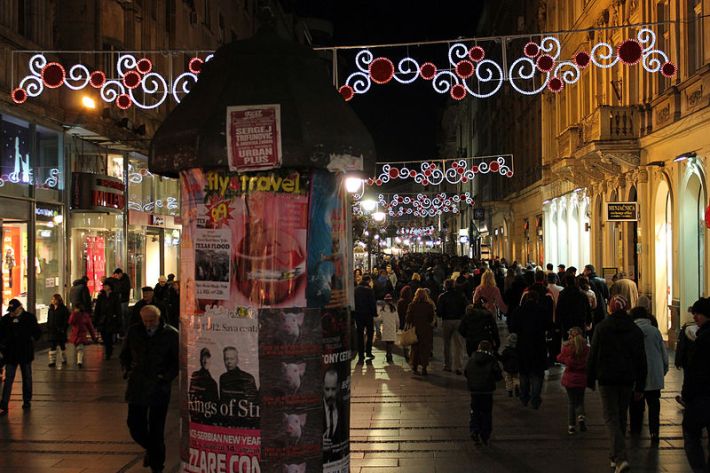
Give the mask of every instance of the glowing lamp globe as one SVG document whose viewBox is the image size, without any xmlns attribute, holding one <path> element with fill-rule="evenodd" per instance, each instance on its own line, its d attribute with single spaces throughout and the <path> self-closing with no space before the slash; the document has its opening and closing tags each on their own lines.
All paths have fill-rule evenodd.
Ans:
<svg viewBox="0 0 710 473">
<path fill-rule="evenodd" d="M 365 212 L 371 212 L 376 209 L 377 203 L 377 202 L 373 200 L 362 200 L 360 204 L 362 208 Z"/>
<path fill-rule="evenodd" d="M 372 216 L 373 220 L 377 222 L 382 222 L 385 220 L 386 216 L 387 215 L 383 212 L 376 212 L 372 214 Z"/>
<path fill-rule="evenodd" d="M 347 177 L 345 180 L 345 187 L 347 192 L 352 194 L 353 193 L 357 193 L 361 189 L 363 184 L 363 180 L 359 178 L 355 177 Z"/>
</svg>

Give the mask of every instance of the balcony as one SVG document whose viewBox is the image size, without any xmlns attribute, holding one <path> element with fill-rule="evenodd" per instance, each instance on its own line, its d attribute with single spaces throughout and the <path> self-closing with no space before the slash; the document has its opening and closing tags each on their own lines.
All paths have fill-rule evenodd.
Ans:
<svg viewBox="0 0 710 473">
<path fill-rule="evenodd" d="M 637 107 L 631 106 L 614 106 L 602 105 L 582 121 L 582 132 L 581 145 L 574 155 L 576 158 L 599 159 L 620 165 L 624 168 L 638 166 L 639 160 L 640 148 L 639 144 L 641 115 Z"/>
</svg>

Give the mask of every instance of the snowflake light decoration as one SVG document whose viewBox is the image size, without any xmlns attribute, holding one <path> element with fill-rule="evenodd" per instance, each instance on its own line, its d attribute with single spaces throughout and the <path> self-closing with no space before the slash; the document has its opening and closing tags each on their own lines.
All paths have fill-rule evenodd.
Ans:
<svg viewBox="0 0 710 473">
<path fill-rule="evenodd" d="M 394 180 L 412 180 L 424 186 L 446 183 L 453 184 L 466 183 L 472 180 L 478 174 L 485 174 L 494 173 L 509 178 L 514 175 L 512 155 L 502 155 L 493 158 L 482 157 L 429 161 L 414 163 L 383 163 L 379 173 L 376 177 L 368 179 L 367 184 L 371 186 L 380 186 Z"/>
</svg>

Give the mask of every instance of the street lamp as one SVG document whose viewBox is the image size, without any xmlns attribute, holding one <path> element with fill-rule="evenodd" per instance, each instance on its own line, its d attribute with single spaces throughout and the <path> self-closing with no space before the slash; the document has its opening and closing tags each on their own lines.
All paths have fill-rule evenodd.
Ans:
<svg viewBox="0 0 710 473">
<path fill-rule="evenodd" d="M 87 95 L 83 95 L 81 99 L 81 104 L 83 108 L 91 110 L 95 110 L 96 108 L 96 101 L 91 97 Z"/>
<path fill-rule="evenodd" d="M 373 200 L 369 199 L 360 202 L 360 205 L 364 212 L 371 212 L 376 209 L 377 205 L 377 202 Z M 373 217 L 374 219 L 374 214 Z"/>
<path fill-rule="evenodd" d="M 372 217 L 375 222 L 382 222 L 385 220 L 386 216 L 387 215 L 383 212 L 379 211 L 378 212 L 374 212 L 372 215 Z"/>
</svg>

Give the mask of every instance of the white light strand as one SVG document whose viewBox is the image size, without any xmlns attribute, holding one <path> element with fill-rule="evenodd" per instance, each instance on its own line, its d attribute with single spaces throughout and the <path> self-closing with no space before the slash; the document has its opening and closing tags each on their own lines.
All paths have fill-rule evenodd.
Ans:
<svg viewBox="0 0 710 473">
<path fill-rule="evenodd" d="M 380 186 L 394 180 L 413 180 L 417 183 L 425 186 L 446 183 L 453 184 L 466 183 L 472 180 L 478 174 L 496 173 L 505 177 L 512 177 L 514 173 L 512 164 L 513 160 L 513 155 L 503 155 L 489 159 L 481 158 L 466 158 L 446 160 L 427 161 L 419 163 L 386 163 L 381 165 L 381 170 L 376 177 L 368 179 L 367 184 L 371 186 Z"/>
</svg>

